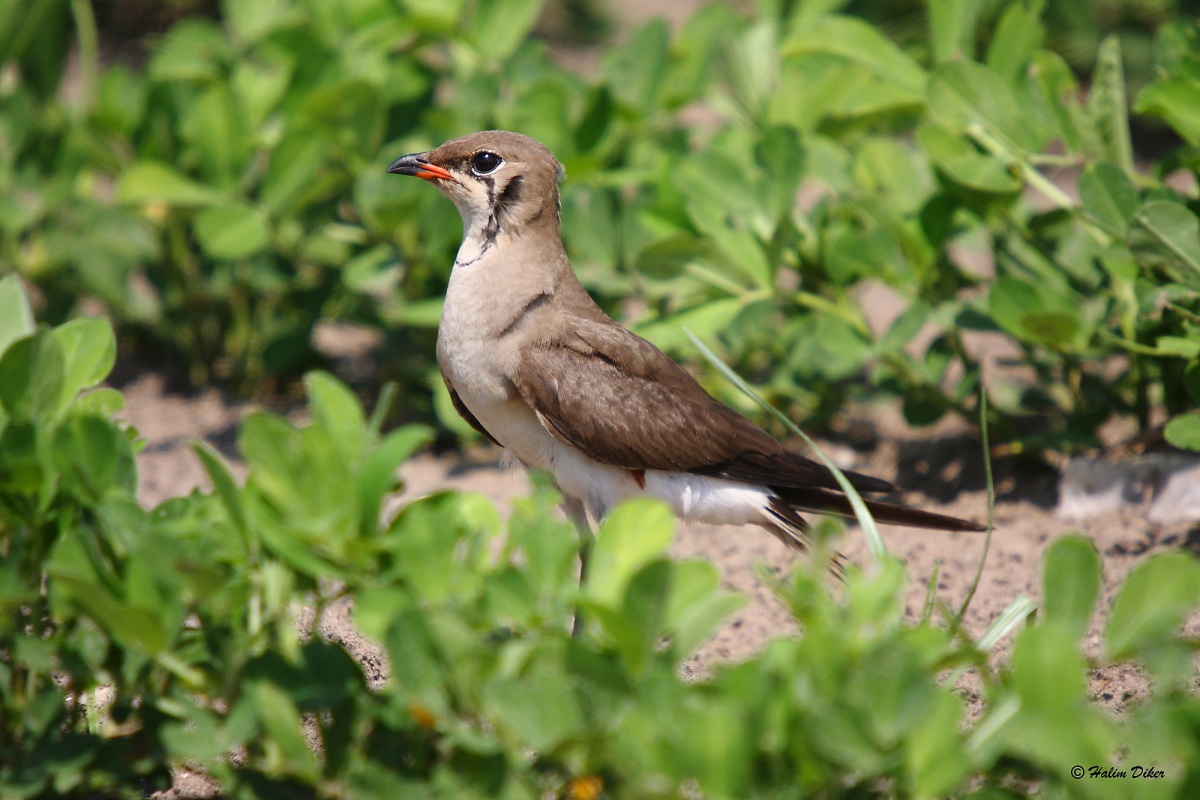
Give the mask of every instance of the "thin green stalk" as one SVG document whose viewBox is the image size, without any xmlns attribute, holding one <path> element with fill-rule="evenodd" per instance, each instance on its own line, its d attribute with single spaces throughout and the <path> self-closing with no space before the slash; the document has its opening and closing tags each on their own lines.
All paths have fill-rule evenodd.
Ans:
<svg viewBox="0 0 1200 800">
<path fill-rule="evenodd" d="M 856 331 L 865 337 L 870 338 L 872 334 L 870 328 L 860 310 L 855 307 L 829 300 L 814 293 L 801 290 L 793 293 L 792 297 L 800 305 L 815 311 L 827 313 L 838 318 L 854 327 Z"/>
<path fill-rule="evenodd" d="M 81 694 L 76 701 L 83 704 L 88 733 L 93 736 L 99 736 L 101 731 L 101 725 L 99 709 L 100 700 L 99 695 L 99 686 L 90 692 Z"/>
<path fill-rule="evenodd" d="M 1026 158 L 1012 150 L 999 140 L 989 134 L 982 125 L 976 123 L 967 126 L 966 131 L 969 137 L 990 153 L 1012 161 L 1020 170 L 1025 180 L 1059 208 L 1072 209 L 1076 207 L 1074 200 L 1044 176 Z"/>
<path fill-rule="evenodd" d="M 684 265 L 684 273 L 735 297 L 744 297 L 753 292 L 760 292 L 763 290 L 751 290 L 722 274 L 714 270 L 705 267 L 695 262 L 689 262 Z"/>
<path fill-rule="evenodd" d="M 876 523 L 861 497 L 843 473 L 808 436 L 785 415 L 765 400 L 736 373 L 730 368 L 693 333 L 685 327 L 684 332 L 705 358 L 731 383 L 808 444 L 826 467 L 831 471 L 848 500 L 863 531 L 873 560 L 882 561 L 887 555 L 886 548 Z"/>
<path fill-rule="evenodd" d="M 979 585 L 989 552 L 994 526 L 995 489 L 990 450 L 989 429 L 987 418 L 987 400 L 986 391 L 980 386 L 980 419 L 982 446 L 987 494 L 986 530 L 982 552 L 975 574 L 959 612 L 953 622 L 952 629 L 960 627 Z"/>
<path fill-rule="evenodd" d="M 1045 197 L 1059 209 L 1078 211 L 1078 206 L 1073 199 L 1040 172 L 1027 156 L 1014 152 L 1003 143 L 991 135 L 979 123 L 967 126 L 966 132 L 970 138 L 990 153 L 1009 160 L 1016 166 L 1025 182 Z M 1111 236 L 1083 215 L 1078 215 L 1081 222 L 1095 240 L 1102 245 L 1111 243 Z"/>
<path fill-rule="evenodd" d="M 369 439 L 375 442 L 378 438 L 387 414 L 390 410 L 399 390 L 399 385 L 394 381 L 387 381 L 382 388 L 374 409 L 370 417 L 367 428 Z"/>
<path fill-rule="evenodd" d="M 936 593 L 936 589 L 942 564 L 941 558 L 935 560 L 934 567 L 926 588 L 926 592 L 922 608 L 921 619 L 922 624 L 929 624 L 932 618 L 933 611 L 935 607 Z"/>
</svg>

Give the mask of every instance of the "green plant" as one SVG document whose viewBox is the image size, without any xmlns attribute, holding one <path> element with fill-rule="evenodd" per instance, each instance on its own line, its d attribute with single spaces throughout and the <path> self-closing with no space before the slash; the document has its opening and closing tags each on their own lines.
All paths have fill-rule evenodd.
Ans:
<svg viewBox="0 0 1200 800">
<path fill-rule="evenodd" d="M 277 797 L 282 791 L 325 796 L 618 797 L 771 797 L 801 793 L 834 796 L 1105 796 L 1113 785 L 1151 797 L 1187 796 L 1200 783 L 1196 699 L 1189 691 L 1194 643 L 1177 629 L 1200 600 L 1200 563 L 1186 553 L 1152 557 L 1126 578 L 1108 617 L 1100 660 L 1080 654 L 1102 581 L 1095 547 L 1079 537 L 1061 537 L 1046 553 L 1042 617 L 1015 635 L 1010 663 L 992 667 L 986 651 L 1020 624 L 1032 605 L 1020 601 L 976 643 L 956 630 L 903 623 L 904 567 L 885 557 L 833 590 L 817 561 L 774 586 L 803 628 L 803 636 L 773 641 L 761 655 L 694 683 L 681 680 L 677 667 L 742 600 L 721 590 L 714 567 L 666 557 L 674 526 L 666 508 L 644 500 L 623 505 L 602 526 L 587 579 L 577 585 L 573 529 L 548 511 L 557 498 L 545 490 L 518 504 L 506 527 L 481 497 L 440 493 L 412 502 L 386 521 L 379 514 L 398 465 L 429 433 L 417 427 L 381 434 L 382 405 L 367 419 L 347 389 L 320 372 L 306 378 L 311 421 L 299 427 L 266 412 L 248 418 L 237 443 L 249 475 L 239 487 L 215 452 L 196 445 L 214 488 L 143 510 L 135 503 L 134 433 L 111 421 L 121 395 L 94 387 L 112 365 L 113 337 L 101 319 L 36 328 L 16 278 L 0 280 L 0 677 L 0 793 L 7 797 L 142 796 L 183 762 L 217 776 L 228 796 Z M 377 692 L 342 648 L 302 632 L 297 619 L 346 595 L 355 598 L 355 621 L 390 657 L 390 678 Z M 1088 667 L 1126 658 L 1146 665 L 1156 691 L 1120 722 L 1090 706 L 1085 681 Z M 1074 766 L 1120 767 L 1154 764 L 1162 779 L 1114 783 L 1072 778 Z M 983 682 L 986 707 L 971 726 L 951 678 L 973 668 Z M 573 614 L 585 617 L 582 637 L 568 634 Z"/>
<path fill-rule="evenodd" d="M 1096 428 L 1112 414 L 1130 415 L 1145 429 L 1165 410 L 1172 442 L 1195 446 L 1196 204 L 1176 178 L 1196 174 L 1196 30 L 1183 19 L 1156 25 L 1155 75 L 1134 95 L 1126 84 L 1122 43 L 1112 38 L 1097 49 L 1087 91 L 1052 44 L 1067 39 L 1059 3 L 922 3 L 918 24 L 884 29 L 835 11 L 840 3 L 761 4 L 752 15 L 719 4 L 700 10 L 674 35 L 659 21 L 641 28 L 588 78 L 559 69 L 530 31 L 541 5 L 533 0 L 439 6 L 366 0 L 340 15 L 310 0 L 225 5 L 219 21 L 186 19 L 167 31 L 142 73 L 118 65 L 94 72 L 88 57 L 78 100 L 55 95 L 67 18 L 73 18 L 81 53 L 93 53 L 87 3 L 31 5 L 9 1 L 6 19 L 53 42 L 9 36 L 0 53 L 19 78 L 1 86 L 0 264 L 36 281 L 51 319 L 63 319 L 80 295 L 98 296 L 123 325 L 181 355 L 197 383 L 216 373 L 247 387 L 312 363 L 311 330 L 319 319 L 342 318 L 388 328 L 408 413 L 440 421 L 463 436 L 433 370 L 431 334 L 460 225 L 449 205 L 381 172 L 388 156 L 488 126 L 522 130 L 545 141 L 566 165 L 563 237 L 589 289 L 613 310 L 634 293 L 647 304 L 637 323 L 643 333 L 681 357 L 693 353 L 681 328 L 720 338 L 724 357 L 791 415 L 826 423 L 848 399 L 898 395 L 913 425 L 954 413 L 974 421 L 980 337 L 1000 335 L 1015 344 L 1031 380 L 996 374 L 991 424 L 1006 447 L 1063 450 L 1094 444 Z M 1130 121 L 1164 124 L 1185 142 L 1146 168 L 1134 169 Z M 861 297 L 883 286 L 901 310 L 885 324 L 870 318 Z M 1080 169 L 1078 202 L 1053 179 L 1061 168 Z M 34 14 L 52 14 L 63 24 L 38 28 Z"/>
<path fill-rule="evenodd" d="M 1130 414 L 1146 429 L 1155 407 L 1180 416 L 1198 402 L 1183 377 L 1197 356 L 1194 245 L 1198 222 L 1187 194 L 1163 179 L 1170 171 L 1196 172 L 1191 147 L 1169 154 L 1146 175 L 1133 169 L 1119 44 L 1112 39 L 1101 49 L 1086 101 L 1061 57 L 1038 48 L 1044 32 L 1038 2 L 1006 5 L 990 45 L 976 60 L 970 4 L 930 4 L 931 64 L 923 65 L 862 22 L 801 4 L 778 17 L 723 26 L 719 40 L 724 65 L 708 99 L 723 121 L 697 152 L 680 151 L 642 187 L 641 202 L 626 203 L 642 233 L 630 259 L 660 316 L 642 331 L 672 349 L 682 346 L 681 327 L 720 336 L 739 371 L 759 379 L 775 402 L 797 403 L 821 420 L 853 397 L 881 391 L 901 396 L 910 423 L 925 424 L 950 411 L 971 418 L 980 371 L 972 336 L 1001 333 L 1017 344 L 1034 380 L 997 375 L 992 423 L 1009 447 L 1070 449 L 1095 443 L 1095 430 L 1113 413 Z M 1193 28 L 1182 22 L 1159 29 L 1160 78 L 1140 92 L 1134 110 L 1161 117 L 1192 143 L 1187 110 L 1197 43 Z M 904 311 L 883 331 L 874 327 L 857 295 L 881 283 L 900 296 Z M 1083 166 L 1077 203 L 1042 171 Z M 822 187 L 810 209 L 795 206 L 799 186 Z M 991 253 L 994 279 L 970 264 Z M 639 59 L 657 64 L 650 37 Z M 932 328 L 918 351 L 912 341 L 923 328 Z M 1171 428 L 1195 424 L 1190 414 Z"/>
</svg>

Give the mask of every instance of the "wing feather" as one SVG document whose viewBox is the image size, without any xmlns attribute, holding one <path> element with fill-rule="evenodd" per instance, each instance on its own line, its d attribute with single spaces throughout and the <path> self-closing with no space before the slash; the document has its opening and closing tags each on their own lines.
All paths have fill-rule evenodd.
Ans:
<svg viewBox="0 0 1200 800">
<path fill-rule="evenodd" d="M 632 470 L 647 469 L 689 472 L 775 486 L 838 488 L 834 477 L 823 465 L 785 450 L 772 436 L 712 397 L 680 366 L 647 341 L 613 323 L 575 317 L 557 335 L 536 340 L 523 349 L 513 380 L 518 392 L 550 434 L 579 449 L 595 461 Z M 855 487 L 868 492 L 891 491 L 894 487 L 885 481 L 848 472 Z"/>
</svg>

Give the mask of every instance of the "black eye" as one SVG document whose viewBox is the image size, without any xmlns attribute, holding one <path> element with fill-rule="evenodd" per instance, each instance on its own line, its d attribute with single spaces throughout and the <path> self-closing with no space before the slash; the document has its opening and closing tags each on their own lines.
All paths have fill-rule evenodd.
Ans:
<svg viewBox="0 0 1200 800">
<path fill-rule="evenodd" d="M 504 163 L 503 159 L 495 153 L 488 151 L 481 151 L 473 156 L 471 162 L 472 171 L 477 175 L 484 175 L 492 173 Z"/>
</svg>

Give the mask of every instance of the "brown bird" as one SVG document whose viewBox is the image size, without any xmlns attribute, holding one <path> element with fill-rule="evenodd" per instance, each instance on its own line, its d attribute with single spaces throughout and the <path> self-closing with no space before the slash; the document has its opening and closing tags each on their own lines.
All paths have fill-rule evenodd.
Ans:
<svg viewBox="0 0 1200 800">
<path fill-rule="evenodd" d="M 788 451 L 768 433 L 709 395 L 683 368 L 650 343 L 611 320 L 588 295 L 571 268 L 561 240 L 559 189 L 564 170 L 548 149 L 534 139 L 513 132 L 485 131 L 446 142 L 435 150 L 402 156 L 386 171 L 426 179 L 457 205 L 465 231 L 448 285 L 438 334 L 437 361 L 456 410 L 476 429 L 528 467 L 550 471 L 565 497 L 565 508 L 580 526 L 601 521 L 618 502 L 638 495 L 660 498 L 683 520 L 764 527 L 789 546 L 802 549 L 808 544 L 805 511 L 852 517 L 852 510 L 831 472 L 821 464 Z M 958 531 L 982 530 L 973 522 L 879 501 L 865 503 L 879 522 Z M 878 478 L 847 472 L 851 485 L 864 494 L 896 491 L 896 486 Z"/>
</svg>

